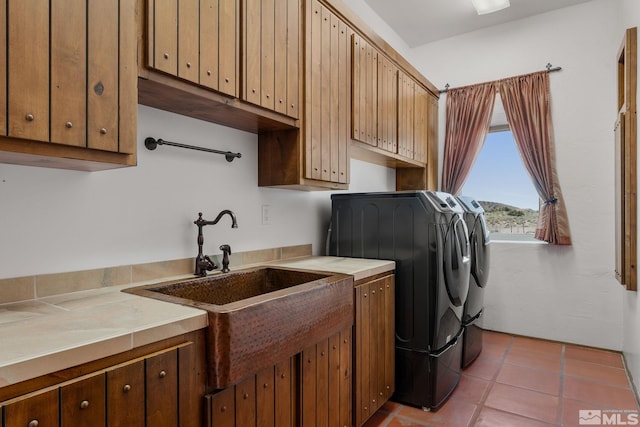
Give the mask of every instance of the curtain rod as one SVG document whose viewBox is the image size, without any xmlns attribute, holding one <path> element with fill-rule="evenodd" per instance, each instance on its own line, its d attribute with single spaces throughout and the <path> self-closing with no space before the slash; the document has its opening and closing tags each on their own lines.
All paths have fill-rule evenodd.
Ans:
<svg viewBox="0 0 640 427">
<path fill-rule="evenodd" d="M 551 63 L 548 63 L 543 71 L 547 71 L 549 73 L 559 71 L 563 70 L 562 69 L 562 68 L 558 66 L 557 67 L 553 67 Z M 444 90 L 440 90 L 440 94 L 448 92 L 449 88 L 450 90 L 450 85 L 447 83 Z"/>
</svg>

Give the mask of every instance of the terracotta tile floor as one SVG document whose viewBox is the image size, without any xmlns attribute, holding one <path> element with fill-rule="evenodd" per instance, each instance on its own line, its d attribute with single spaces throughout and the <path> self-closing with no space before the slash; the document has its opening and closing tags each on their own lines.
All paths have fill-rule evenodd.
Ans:
<svg viewBox="0 0 640 427">
<path fill-rule="evenodd" d="M 634 416 L 640 421 L 639 408 L 624 369 L 622 356 L 618 353 L 485 331 L 483 350 L 474 363 L 464 371 L 461 380 L 450 398 L 438 411 L 430 412 L 389 401 L 366 423 L 364 427 L 387 426 L 430 426 L 455 427 L 478 426 L 486 427 L 579 426 L 579 411 L 593 411 L 591 415 L 600 415 L 603 423 L 611 425 L 633 425 Z"/>
</svg>

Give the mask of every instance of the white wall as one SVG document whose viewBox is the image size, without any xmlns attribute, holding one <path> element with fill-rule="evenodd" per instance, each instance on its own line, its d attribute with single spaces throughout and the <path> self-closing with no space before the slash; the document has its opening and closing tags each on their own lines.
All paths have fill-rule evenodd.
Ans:
<svg viewBox="0 0 640 427">
<path fill-rule="evenodd" d="M 619 29 L 619 1 L 595 0 L 584 4 L 481 30 L 415 48 L 412 53 L 416 66 L 441 89 L 447 83 L 454 87 L 542 70 L 548 61 L 564 70 L 550 75 L 558 171 L 568 210 L 573 242 L 572 247 L 493 243 L 490 279 L 486 293 L 484 326 L 493 330 L 620 350 L 623 344 L 622 303 L 624 292 L 614 279 L 613 135 L 612 130 L 616 115 L 616 56 L 621 36 Z M 441 146 L 444 138 L 445 95 L 440 100 Z"/>
<path fill-rule="evenodd" d="M 625 358 L 629 372 L 630 372 L 637 390 L 640 390 L 640 297 L 638 292 L 626 292 L 624 299 L 624 341 L 623 346 Z M 624 29 L 635 27 L 640 27 L 640 3 L 636 0 L 624 0 L 622 8 L 622 22 L 621 29 L 618 33 L 619 42 L 623 41 L 622 40 Z M 640 69 L 639 67 L 638 78 L 640 82 Z M 640 121 L 637 127 L 640 130 Z M 637 163 L 640 164 L 640 156 Z"/>
<path fill-rule="evenodd" d="M 314 253 L 323 255 L 330 210 L 330 192 L 305 192 L 257 187 L 257 136 L 252 134 L 146 107 L 140 105 L 138 128 L 138 167 L 92 173 L 0 164 L 0 278 L 69 271 L 191 257 L 197 253 L 195 220 L 200 210 L 210 221 L 223 209 L 232 209 L 238 217 L 239 229 L 231 229 L 229 219 L 224 217 L 218 225 L 205 227 L 205 249 L 207 253 L 219 253 L 219 244 L 228 243 L 235 252 L 282 246 L 312 243 Z M 390 169 L 357 161 L 351 161 L 351 191 L 392 190 L 395 186 L 395 172 Z M 241 152 L 242 157 L 229 163 L 221 156 L 164 146 L 149 152 L 142 143 L 147 136 L 207 147 Z M 272 224 L 261 225 L 261 207 L 264 203 L 271 206 Z"/>
<path fill-rule="evenodd" d="M 348 0 L 343 3 L 348 7 L 364 21 L 371 28 L 399 53 L 411 62 L 411 51 L 408 45 L 364 0 Z"/>
</svg>

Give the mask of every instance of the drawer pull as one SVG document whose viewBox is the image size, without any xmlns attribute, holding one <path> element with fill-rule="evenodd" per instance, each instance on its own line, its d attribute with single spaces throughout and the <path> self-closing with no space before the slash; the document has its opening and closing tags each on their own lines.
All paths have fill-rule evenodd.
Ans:
<svg viewBox="0 0 640 427">
<path fill-rule="evenodd" d="M 34 121 L 35 118 L 33 114 L 29 113 L 25 116 L 25 119 L 28 121 Z"/>
<path fill-rule="evenodd" d="M 162 378 L 166 377 L 167 374 L 165 370 L 162 370 L 161 372 L 160 370 L 159 377 Z"/>
<path fill-rule="evenodd" d="M 83 409 L 85 409 L 89 407 L 89 402 L 87 400 L 83 400 L 80 404 L 80 408 Z"/>
<path fill-rule="evenodd" d="M 127 393 L 128 392 L 131 390 L 131 385 L 127 384 L 123 386 L 123 392 Z"/>
<path fill-rule="evenodd" d="M 72 122 L 70 121 L 69 121 L 65 123 L 66 128 L 71 129 L 73 126 Z"/>
<path fill-rule="evenodd" d="M 107 133 L 107 129 L 105 128 L 101 128 L 100 130 L 100 134 L 102 135 L 106 135 Z"/>
<path fill-rule="evenodd" d="M 39 423 L 40 422 L 36 419 L 33 420 L 32 420 L 28 423 L 28 427 L 38 427 Z"/>
</svg>

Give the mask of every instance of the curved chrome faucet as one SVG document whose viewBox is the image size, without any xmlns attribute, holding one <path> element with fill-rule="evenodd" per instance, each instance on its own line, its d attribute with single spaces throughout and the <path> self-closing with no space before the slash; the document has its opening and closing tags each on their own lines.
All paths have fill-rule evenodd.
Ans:
<svg viewBox="0 0 640 427">
<path fill-rule="evenodd" d="M 213 221 L 204 220 L 202 217 L 202 212 L 199 212 L 199 218 L 193 222 L 198 226 L 198 234 L 197 238 L 198 248 L 198 254 L 195 261 L 195 269 L 194 273 L 196 276 L 203 277 L 207 275 L 206 271 L 211 271 L 219 267 L 213 262 L 209 256 L 203 254 L 204 236 L 203 238 L 202 228 L 207 225 L 214 225 L 218 223 L 224 215 L 228 214 L 232 220 L 232 228 L 238 228 L 236 216 L 231 210 L 222 210 Z M 228 257 L 227 259 L 227 264 L 224 269 L 228 271 Z"/>
</svg>

